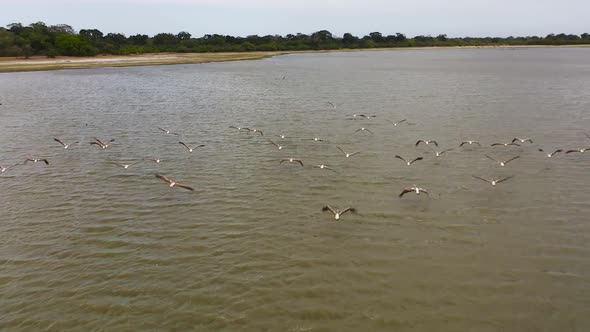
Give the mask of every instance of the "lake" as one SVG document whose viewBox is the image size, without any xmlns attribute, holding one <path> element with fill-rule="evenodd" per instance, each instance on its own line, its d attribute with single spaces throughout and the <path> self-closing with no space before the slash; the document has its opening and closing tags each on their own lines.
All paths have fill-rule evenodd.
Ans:
<svg viewBox="0 0 590 332">
<path fill-rule="evenodd" d="M 588 331 L 590 322 L 590 153 L 563 153 L 590 145 L 590 48 L 505 48 L 378 51 L 287 55 L 255 61 L 185 65 L 87 69 L 0 74 L 0 165 L 21 164 L 0 174 L 0 329 L 13 331 L 36 330 L 323 331 Z M 327 204 L 339 209 L 354 207 L 358 213 L 345 213 L 339 221 L 321 208 Z M 193 192 L 166 184 L 154 176 L 160 174 L 195 188 Z M 430 195 L 409 193 L 399 199 L 402 189 L 414 184 L 426 189 Z M 533 139 L 518 146 L 490 146 L 510 142 L 516 137 Z M 511 178 L 494 186 L 473 177 Z M 114 140 L 106 150 L 90 144 L 95 139 Z M 265 133 L 238 131 L 228 126 L 254 127 Z M 47 158 L 50 164 L 22 162 L 27 158 Z M 191 153 L 178 142 L 204 146 Z M 419 139 L 436 140 L 439 146 L 416 144 Z M 303 160 L 303 166 L 279 160 L 292 157 Z M 424 157 L 409 166 L 394 155 L 409 159 Z M 520 156 L 503 167 L 485 155 L 501 161 Z M 360 154 L 346 158 L 337 148 Z M 54 138 L 75 144 L 65 149 Z M 471 139 L 482 145 L 458 146 Z M 112 163 L 134 163 L 127 170 Z M 557 149 L 565 150 L 549 158 L 545 155 Z M 376 115 L 370 118 L 350 117 L 355 114 Z M 327 164 L 333 171 L 311 166 Z M 158 126 L 181 135 L 165 134 Z M 439 157 L 434 152 L 453 148 Z M 390 122 L 405 120 L 394 128 Z"/>
</svg>

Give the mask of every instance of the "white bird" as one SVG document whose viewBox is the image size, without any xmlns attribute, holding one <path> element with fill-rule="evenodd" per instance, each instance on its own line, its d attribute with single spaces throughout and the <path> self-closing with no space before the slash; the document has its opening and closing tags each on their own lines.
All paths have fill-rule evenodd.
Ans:
<svg viewBox="0 0 590 332">
<path fill-rule="evenodd" d="M 135 164 L 127 164 L 115 162 L 111 162 L 109 163 L 125 168 L 123 169 L 127 169 L 131 166 Z"/>
<path fill-rule="evenodd" d="M 546 155 L 549 158 L 554 157 L 552 156 L 556 154 L 556 153 L 563 152 L 563 150 L 562 149 L 558 149 L 553 152 Z M 544 150 L 542 149 L 538 149 L 539 152 L 544 152 Z"/>
<path fill-rule="evenodd" d="M 107 142 L 108 143 L 103 143 L 102 141 L 97 138 L 94 138 L 95 142 L 90 142 L 91 145 L 95 145 L 99 146 L 103 150 L 111 146 L 108 144 L 116 140 L 114 139 L 112 139 Z"/>
<path fill-rule="evenodd" d="M 393 127 L 395 127 L 402 123 L 406 121 L 406 119 L 403 119 L 396 122 L 394 122 L 388 119 L 384 119 L 387 121 L 391 123 Z"/>
<path fill-rule="evenodd" d="M 474 144 L 478 144 L 476 145 L 481 146 L 481 145 L 478 141 L 474 141 L 468 140 L 470 141 L 464 141 L 460 144 L 460 148 L 461 147 L 466 144 L 472 145 Z"/>
<path fill-rule="evenodd" d="M 565 152 L 567 154 L 575 152 L 583 153 L 588 150 L 590 149 L 590 148 L 581 148 L 583 149 L 579 149 L 569 150 Z"/>
<path fill-rule="evenodd" d="M 334 172 L 336 171 L 326 165 L 320 164 L 322 165 L 314 165 L 313 168 L 325 169 L 327 170 L 334 171 Z"/>
<path fill-rule="evenodd" d="M 323 140 L 317 137 L 313 137 L 315 138 L 305 139 L 306 140 L 311 140 L 316 142 L 320 142 L 323 141 Z"/>
<path fill-rule="evenodd" d="M 528 142 L 533 143 L 532 139 L 528 138 L 515 138 L 512 140 L 512 144 L 513 143 L 517 141 L 521 141 L 519 142 L 524 143 L 528 141 Z"/>
<path fill-rule="evenodd" d="M 175 133 L 163 128 L 159 127 L 158 128 L 158 129 L 164 132 L 164 133 L 173 135 L 180 136 L 180 134 L 179 133 Z"/>
<path fill-rule="evenodd" d="M 362 128 L 357 129 L 354 133 L 361 131 L 366 131 L 372 134 L 374 133 L 370 130 L 366 128 L 362 127 Z"/>
<path fill-rule="evenodd" d="M 415 146 L 417 146 L 421 143 L 425 143 L 427 145 L 431 144 L 431 143 L 435 145 L 435 146 L 439 146 L 438 145 L 437 141 L 433 140 L 418 140 L 415 144 Z"/>
<path fill-rule="evenodd" d="M 281 150 L 284 148 L 280 145 L 279 145 L 276 143 L 270 140 L 269 141 L 270 143 L 274 145 L 280 150 Z"/>
<path fill-rule="evenodd" d="M 361 152 L 348 153 L 344 151 L 344 150 L 339 147 L 336 147 L 346 156 L 344 157 L 348 158 L 355 155 L 360 153 Z"/>
<path fill-rule="evenodd" d="M 283 160 L 282 158 L 279 164 L 281 164 L 286 161 L 290 163 L 299 163 L 302 167 L 304 166 L 302 161 L 300 159 L 288 158 L 284 158 Z"/>
<path fill-rule="evenodd" d="M 405 163 L 409 166 L 413 163 L 420 160 L 423 160 L 423 157 L 418 157 L 410 161 L 408 161 L 402 157 L 398 155 L 395 155 L 395 158 L 401 159 L 402 161 L 407 162 Z"/>
<path fill-rule="evenodd" d="M 420 193 L 424 193 L 429 199 L 429 192 L 424 189 L 415 185 L 412 185 L 414 186 L 408 188 L 404 188 L 400 194 L 398 195 L 400 198 L 407 193 L 414 192 L 418 195 L 420 195 Z"/>
<path fill-rule="evenodd" d="M 490 183 L 492 186 L 496 186 L 496 184 L 503 182 L 512 178 L 513 178 L 513 176 L 505 177 L 507 178 L 495 179 L 487 179 L 473 175 L 472 175 L 474 178 L 479 179 L 486 182 Z"/>
<path fill-rule="evenodd" d="M 198 145 L 195 147 L 190 147 L 184 143 L 183 142 L 179 142 L 179 144 L 183 145 L 188 151 L 192 153 L 192 152 L 201 147 L 203 147 L 206 145 L 202 144 Z"/>
<path fill-rule="evenodd" d="M 451 147 L 450 149 L 446 149 L 439 152 L 435 152 L 436 157 L 439 157 L 446 152 L 454 150 Z"/>
<path fill-rule="evenodd" d="M 492 148 L 494 146 L 502 146 L 507 147 L 512 145 L 515 146 L 520 146 L 519 144 L 512 142 L 510 143 L 495 143 L 491 144 Z"/>
<path fill-rule="evenodd" d="M 243 127 L 229 126 L 229 128 L 235 129 L 239 131 L 245 130 L 249 132 L 250 131 L 252 130 L 246 127 Z"/>
<path fill-rule="evenodd" d="M 168 183 L 170 188 L 174 187 L 178 187 L 192 191 L 194 191 L 194 188 L 191 187 L 174 181 L 170 179 L 165 176 L 157 174 L 155 174 L 155 177 L 160 179 L 165 182 Z"/>
<path fill-rule="evenodd" d="M 327 205 L 322 208 L 322 211 L 328 211 L 332 212 L 333 215 L 335 220 L 339 220 L 341 216 L 347 212 L 356 213 L 356 209 L 354 208 L 349 207 L 341 211 L 334 209 L 331 206 Z"/>
<path fill-rule="evenodd" d="M 54 138 L 54 142 L 55 141 L 59 143 L 63 146 L 64 149 L 68 149 L 72 144 L 76 144 L 80 142 L 75 142 L 68 144 L 66 144 L 59 139 L 58 138 Z"/>
<path fill-rule="evenodd" d="M 35 163 L 41 162 L 41 161 L 45 163 L 47 165 L 49 165 L 49 163 L 47 159 L 38 159 L 26 158 L 23 164 L 27 164 L 29 161 Z"/>
<path fill-rule="evenodd" d="M 485 155 L 487 158 L 496 162 L 500 164 L 499 165 L 503 167 L 504 166 L 508 163 L 516 159 L 520 158 L 520 156 L 517 156 L 512 158 L 505 161 L 500 161 L 488 155 Z"/>
</svg>

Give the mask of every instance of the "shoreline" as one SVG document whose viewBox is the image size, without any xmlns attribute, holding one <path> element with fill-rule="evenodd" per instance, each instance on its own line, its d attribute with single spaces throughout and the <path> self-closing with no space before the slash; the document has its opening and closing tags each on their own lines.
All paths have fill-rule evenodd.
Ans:
<svg viewBox="0 0 590 332">
<path fill-rule="evenodd" d="M 345 52 L 376 51 L 430 50 L 451 49 L 515 49 L 538 48 L 590 48 L 590 45 L 499 45 L 497 46 L 470 46 L 414 47 L 383 48 L 323 50 L 287 51 L 234 52 L 202 53 L 155 53 L 136 55 L 99 55 L 91 57 L 78 57 L 60 56 L 53 58 L 42 56 L 35 56 L 28 59 L 9 57 L 0 57 L 0 73 L 13 72 L 41 71 L 67 69 L 83 69 L 105 67 L 155 66 L 156 65 L 193 64 L 216 62 L 257 60 L 280 55 L 312 53 Z"/>
</svg>

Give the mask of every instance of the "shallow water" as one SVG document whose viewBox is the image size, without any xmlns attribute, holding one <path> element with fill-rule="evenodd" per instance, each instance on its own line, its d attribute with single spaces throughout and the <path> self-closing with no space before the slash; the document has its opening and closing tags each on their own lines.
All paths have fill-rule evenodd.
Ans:
<svg viewBox="0 0 590 332">
<path fill-rule="evenodd" d="M 473 50 L 415 50 L 291 55 L 245 62 L 0 74 L 0 165 L 20 163 L 27 156 L 48 158 L 50 165 L 27 163 L 0 174 L 0 330 L 102 330 L 437 331 L 585 331 L 590 329 L 590 153 L 557 154 L 551 159 L 536 150 L 590 148 L 590 71 L 590 49 L 477 49 Z M 195 188 L 194 192 L 171 188 L 153 176 L 158 172 Z M 338 223 L 322 206 L 357 207 L 358 214 L 345 214 Z M 510 141 L 515 136 L 531 137 L 534 142 L 517 147 L 490 147 L 490 143 Z M 403 188 L 414 183 L 429 190 L 430 195 L 396 197 Z M 455 149 L 436 159 L 431 146 L 413 144 L 419 139 L 436 139 L 440 145 L 436 150 Z M 494 187 L 471 176 L 515 177 Z M 93 137 L 116 139 L 106 151 L 89 145 Z M 231 130 L 230 125 L 262 129 L 264 136 Z M 501 159 L 522 156 L 502 168 L 484 155 Z M 409 167 L 393 156 L 425 157 Z M 55 137 L 79 143 L 65 150 L 51 139 Z M 207 145 L 191 154 L 177 142 Z M 377 114 L 371 120 L 347 120 L 349 114 Z M 461 140 L 479 140 L 483 146 L 458 148 Z M 305 167 L 278 161 L 286 157 L 302 158 Z M 140 162 L 126 170 L 108 162 Z M 360 154 L 346 159 L 335 146 Z M 336 172 L 310 168 L 316 164 L 329 164 Z M 157 126 L 180 132 L 180 137 L 159 132 Z M 383 119 L 408 121 L 394 128 Z M 163 158 L 161 165 L 141 160 L 153 157 Z M 268 138 L 284 146 L 281 151 L 268 144 Z M 375 134 L 354 131 L 365 126 Z M 308 141 L 321 136 L 322 142 Z"/>
</svg>

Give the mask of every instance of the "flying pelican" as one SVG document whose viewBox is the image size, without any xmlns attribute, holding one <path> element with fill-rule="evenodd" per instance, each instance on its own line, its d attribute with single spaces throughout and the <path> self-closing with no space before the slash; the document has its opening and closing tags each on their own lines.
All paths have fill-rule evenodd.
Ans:
<svg viewBox="0 0 590 332">
<path fill-rule="evenodd" d="M 388 119 L 384 119 L 387 121 L 391 123 L 393 127 L 395 127 L 402 123 L 406 121 L 406 119 L 403 119 L 399 121 L 395 122 L 392 121 Z"/>
<path fill-rule="evenodd" d="M 178 187 L 186 189 L 192 191 L 194 191 L 194 188 L 176 182 L 170 179 L 165 176 L 157 174 L 155 174 L 155 177 L 160 179 L 165 182 L 168 183 L 170 188 L 175 187 L 175 186 Z"/>
<path fill-rule="evenodd" d="M 451 147 L 450 149 L 446 149 L 442 151 L 439 152 L 435 152 L 436 157 L 439 157 L 446 152 L 454 150 Z"/>
<path fill-rule="evenodd" d="M 421 143 L 426 143 L 424 144 L 429 145 L 431 143 L 432 143 L 436 146 L 438 146 L 438 145 L 437 141 L 431 140 L 418 140 L 415 144 L 415 146 L 417 146 Z"/>
<path fill-rule="evenodd" d="M 510 143 L 495 143 L 491 144 L 492 148 L 494 146 L 502 146 L 506 147 L 512 145 L 516 146 L 520 146 L 519 144 L 515 143 L 514 142 L 514 141 Z"/>
<path fill-rule="evenodd" d="M 185 144 L 186 143 L 180 142 L 178 143 L 182 145 L 188 150 L 188 151 L 192 153 L 195 150 L 201 147 L 203 147 L 206 145 L 202 144 L 201 144 L 195 147 L 190 147 Z"/>
<path fill-rule="evenodd" d="M 233 126 L 229 126 L 229 128 L 235 129 L 239 131 L 245 130 L 249 132 L 250 131 L 252 131 L 249 128 L 245 127 L 239 127 Z"/>
<path fill-rule="evenodd" d="M 423 160 L 423 157 L 418 157 L 410 161 L 408 161 L 402 157 L 398 155 L 395 155 L 395 158 L 401 159 L 402 161 L 406 162 L 406 163 L 408 166 L 415 162 L 419 160 Z"/>
<path fill-rule="evenodd" d="M 30 161 L 34 163 L 37 163 L 42 161 L 43 162 L 47 165 L 49 165 L 49 163 L 47 159 L 36 159 L 26 158 L 23 164 L 27 164 Z"/>
<path fill-rule="evenodd" d="M 341 216 L 347 212 L 356 213 L 356 209 L 354 208 L 349 207 L 341 211 L 334 209 L 331 206 L 327 205 L 322 208 L 322 211 L 329 211 L 333 213 L 334 217 L 335 220 L 339 220 Z"/>
<path fill-rule="evenodd" d="M 512 144 L 513 143 L 517 141 L 521 141 L 519 142 L 524 143 L 528 141 L 528 142 L 533 143 L 532 139 L 528 138 L 515 138 L 512 140 Z"/>
<path fill-rule="evenodd" d="M 280 150 L 282 150 L 283 147 L 280 145 L 279 145 L 276 143 L 270 140 L 269 141 L 270 143 L 274 145 Z"/>
<path fill-rule="evenodd" d="M 556 154 L 556 153 L 563 152 L 563 150 L 562 149 L 558 149 L 553 152 L 546 155 L 549 158 L 554 157 L 552 156 Z M 538 149 L 539 152 L 544 152 L 544 150 L 542 149 Z"/>
<path fill-rule="evenodd" d="M 164 133 L 173 135 L 180 136 L 180 134 L 178 133 L 170 132 L 169 130 L 161 128 L 162 127 L 158 127 L 158 129 L 164 132 Z"/>
<path fill-rule="evenodd" d="M 252 129 L 247 133 L 258 133 L 262 136 L 264 135 L 262 131 L 258 129 Z"/>
<path fill-rule="evenodd" d="M 590 149 L 590 148 L 581 148 L 583 149 L 571 150 L 566 151 L 566 155 L 567 154 L 575 152 L 584 153 L 585 151 Z"/>
<path fill-rule="evenodd" d="M 64 149 L 68 149 L 72 144 L 76 144 L 80 142 L 75 142 L 68 144 L 63 143 L 60 139 L 56 138 L 54 138 L 54 142 L 55 141 L 61 144 L 62 145 Z"/>
<path fill-rule="evenodd" d="M 516 159 L 520 158 L 520 156 L 517 156 L 505 161 L 500 161 L 495 159 L 488 155 L 485 155 L 487 158 L 496 162 L 500 164 L 499 165 L 503 167 L 504 166 L 508 163 Z"/>
<path fill-rule="evenodd" d="M 116 140 L 114 139 L 109 140 L 106 144 L 99 140 L 98 138 L 94 138 L 95 142 L 90 142 L 91 145 L 95 145 L 99 146 L 103 150 L 109 147 L 109 143 L 110 143 Z"/>
<path fill-rule="evenodd" d="M 284 158 L 283 160 L 282 158 L 279 164 L 281 164 L 286 161 L 292 163 L 299 163 L 302 167 L 304 166 L 302 161 L 300 159 L 288 158 Z"/>
<path fill-rule="evenodd" d="M 353 133 L 355 133 L 361 131 L 366 131 L 372 134 L 373 134 L 373 132 L 366 128 L 362 127 L 358 129 Z"/>
<path fill-rule="evenodd" d="M 131 166 L 135 164 L 127 164 L 114 162 L 110 162 L 110 163 L 124 168 L 124 169 L 128 169 Z"/>
<path fill-rule="evenodd" d="M 335 171 L 334 172 L 336 171 L 326 165 L 320 164 L 322 165 L 314 165 L 313 168 L 326 169 L 331 171 Z"/>
<path fill-rule="evenodd" d="M 476 141 L 471 141 L 471 140 L 469 141 L 464 141 L 460 144 L 460 148 L 461 147 L 466 144 L 472 145 L 473 144 L 478 144 L 476 145 L 481 146 L 481 144 L 480 143 Z"/>
<path fill-rule="evenodd" d="M 489 183 L 493 186 L 497 186 L 495 185 L 499 183 L 502 182 L 503 182 L 512 178 L 513 178 L 513 176 L 505 177 L 507 178 L 497 179 L 487 179 L 473 175 L 472 175 L 474 178 L 482 180 Z"/>
<path fill-rule="evenodd" d="M 336 147 L 346 156 L 344 157 L 348 158 L 355 155 L 360 153 L 361 152 L 348 153 L 344 151 L 344 150 L 339 147 Z"/>
<path fill-rule="evenodd" d="M 421 193 L 427 194 L 425 195 L 429 198 L 430 198 L 428 193 L 429 192 L 424 189 L 415 185 L 412 185 L 414 186 L 408 188 L 404 188 L 402 192 L 398 195 L 400 198 L 407 193 L 414 192 L 418 195 Z"/>
</svg>

